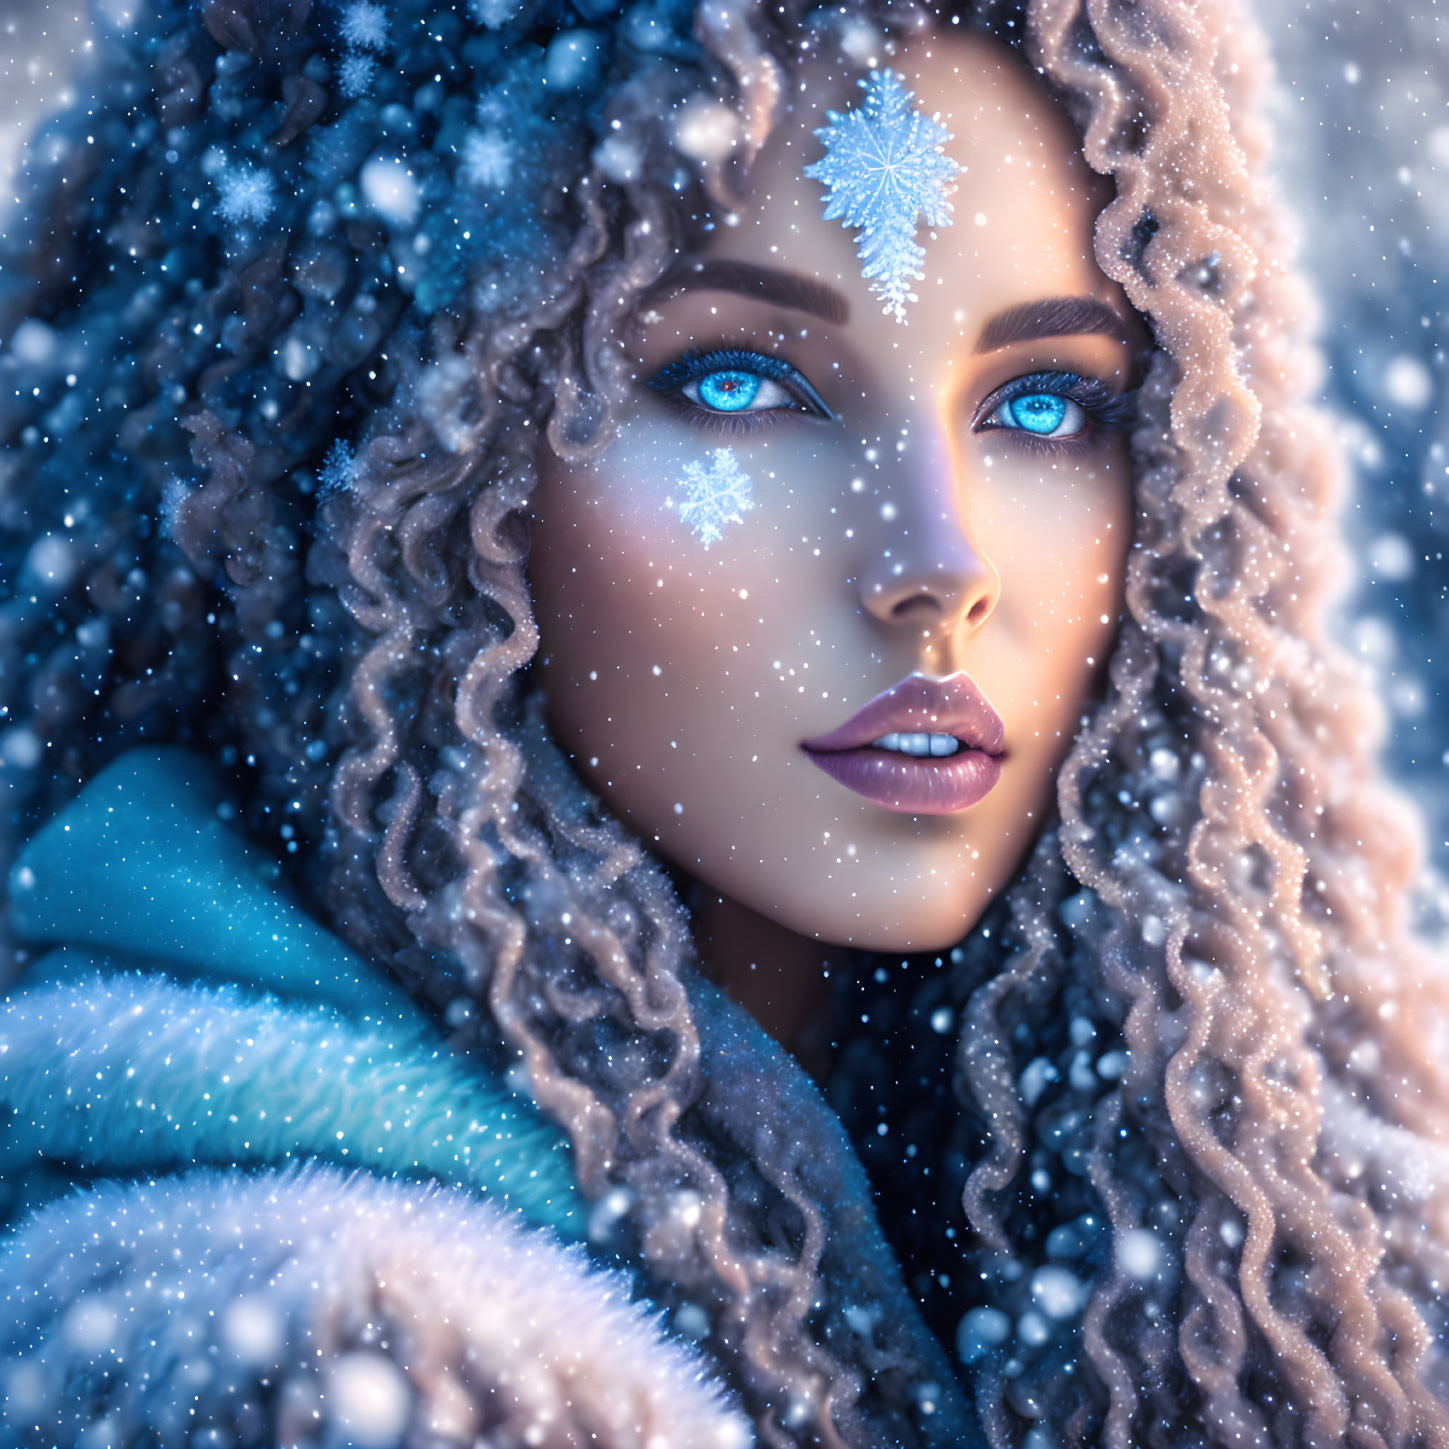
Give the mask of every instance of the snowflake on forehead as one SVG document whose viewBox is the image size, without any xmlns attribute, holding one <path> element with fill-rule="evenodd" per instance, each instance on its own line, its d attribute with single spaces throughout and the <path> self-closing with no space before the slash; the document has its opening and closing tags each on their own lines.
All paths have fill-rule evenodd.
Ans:
<svg viewBox="0 0 1449 1449">
<path fill-rule="evenodd" d="M 918 215 L 928 228 L 951 225 L 949 196 L 959 165 L 940 150 L 953 137 L 942 125 L 913 108 L 914 96 L 892 70 L 876 70 L 859 84 L 867 91 L 862 105 L 846 113 L 828 112 L 829 124 L 813 133 L 826 146 L 826 158 L 803 169 L 805 177 L 825 183 L 829 195 L 824 217 L 861 230 L 858 249 L 863 275 L 897 321 L 904 321 L 905 302 L 918 300 L 909 283 L 923 277 L 924 248 L 915 240 Z"/>
<path fill-rule="evenodd" d="M 682 482 L 685 492 L 677 508 L 682 521 L 689 526 L 706 549 L 722 537 L 725 523 L 742 521 L 742 514 L 754 508 L 749 477 L 741 471 L 731 447 L 712 449 L 708 465 L 696 462 L 685 465 Z"/>
</svg>

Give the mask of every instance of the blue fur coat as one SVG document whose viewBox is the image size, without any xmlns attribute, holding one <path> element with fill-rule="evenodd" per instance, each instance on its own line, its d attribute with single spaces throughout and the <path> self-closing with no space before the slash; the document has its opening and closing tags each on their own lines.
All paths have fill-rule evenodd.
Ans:
<svg viewBox="0 0 1449 1449">
<path fill-rule="evenodd" d="M 476 1060 L 453 1051 L 412 1000 L 298 909 L 233 826 L 203 763 L 182 751 L 136 750 L 111 766 L 32 840 L 10 876 L 11 923 L 18 937 L 44 948 L 0 1009 L 0 1444 L 64 1449 L 461 1446 L 623 1449 L 732 1449 L 755 1442 L 749 1421 L 677 1312 L 668 1330 L 625 1273 L 592 1263 L 588 1245 L 609 1205 L 581 1198 L 562 1134 Z M 932 1366 L 924 1445 L 977 1443 L 942 1356 L 921 1325 L 876 1225 L 865 1179 L 835 1118 L 793 1062 L 703 981 L 690 986 L 707 1051 L 817 1139 L 838 1279 L 917 1360 Z"/>
</svg>

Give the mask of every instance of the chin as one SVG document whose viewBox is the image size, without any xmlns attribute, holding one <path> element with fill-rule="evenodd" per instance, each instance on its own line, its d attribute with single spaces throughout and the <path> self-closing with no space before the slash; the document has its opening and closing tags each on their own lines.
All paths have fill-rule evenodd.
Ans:
<svg viewBox="0 0 1449 1449">
<path fill-rule="evenodd" d="M 865 950 L 913 953 L 946 951 L 960 942 L 975 926 L 990 899 L 990 893 L 978 891 L 975 881 L 966 886 L 944 884 L 931 898 L 912 897 L 905 887 L 894 891 L 888 884 L 866 893 L 841 889 L 841 881 L 831 881 L 819 897 L 803 901 L 781 902 L 779 898 L 753 908 L 779 924 L 822 943 Z"/>
<path fill-rule="evenodd" d="M 842 933 L 822 934 L 821 939 L 833 944 L 848 945 L 862 950 L 911 953 L 942 952 L 954 947 L 970 930 L 975 920 L 965 920 L 950 928 L 886 922 L 869 924 L 848 939 L 834 939 Z"/>
</svg>

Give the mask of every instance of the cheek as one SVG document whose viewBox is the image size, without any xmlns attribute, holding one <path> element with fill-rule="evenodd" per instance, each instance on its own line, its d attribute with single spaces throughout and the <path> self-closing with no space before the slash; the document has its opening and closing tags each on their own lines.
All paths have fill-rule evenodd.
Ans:
<svg viewBox="0 0 1449 1449">
<path fill-rule="evenodd" d="M 770 445 L 694 433 L 680 428 L 626 429 L 602 455 L 591 462 L 566 468 L 550 455 L 541 460 L 542 485 L 535 509 L 535 533 L 545 547 L 569 547 L 622 562 L 670 560 L 699 573 L 702 579 L 720 574 L 723 562 L 739 558 L 743 534 L 758 534 L 771 517 L 777 492 Z M 560 541 L 572 534 L 571 545 Z"/>
<path fill-rule="evenodd" d="M 782 621 L 802 618 L 808 597 L 828 592 L 823 581 L 845 525 L 833 501 L 846 491 L 852 460 L 838 444 L 768 426 L 738 437 L 651 422 L 646 426 L 625 425 L 611 447 L 590 463 L 565 468 L 548 452 L 540 460 L 541 483 L 534 510 L 532 577 L 539 615 L 565 616 L 569 627 L 611 637 L 620 655 L 641 649 L 650 637 L 751 645 L 766 630 L 779 639 Z"/>
<path fill-rule="evenodd" d="M 1129 466 L 1125 443 L 1118 443 L 1085 459 L 1035 457 L 993 458 L 993 482 L 977 510 L 977 541 L 1003 578 L 995 626 L 1015 639 L 1032 641 L 1043 657 L 1100 659 L 1120 608 L 1131 517 Z"/>
<path fill-rule="evenodd" d="M 678 777 L 702 747 L 724 735 L 743 746 L 755 728 L 749 706 L 765 688 L 770 645 L 763 617 L 773 616 L 782 577 L 775 548 L 760 541 L 786 538 L 791 505 L 766 485 L 770 467 L 765 449 L 732 449 L 730 460 L 719 459 L 717 440 L 693 440 L 675 449 L 613 447 L 593 464 L 567 468 L 545 459 L 535 516 L 530 572 L 550 718 L 559 737 L 579 758 L 580 767 L 624 812 L 670 810 L 684 787 Z M 724 498 L 699 498 L 688 491 L 690 463 L 734 470 L 751 480 L 746 493 L 728 476 Z"/>
</svg>

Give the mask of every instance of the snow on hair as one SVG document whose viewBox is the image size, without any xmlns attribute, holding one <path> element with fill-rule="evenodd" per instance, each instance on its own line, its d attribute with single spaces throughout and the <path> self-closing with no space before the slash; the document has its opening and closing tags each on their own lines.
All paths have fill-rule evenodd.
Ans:
<svg viewBox="0 0 1449 1449">
<path fill-rule="evenodd" d="M 758 152 L 799 44 L 837 22 L 902 31 L 930 21 L 916 6 L 709 3 L 607 30 L 626 55 L 597 99 L 630 144 L 596 156 L 577 112 L 541 129 L 563 138 L 525 189 L 569 199 L 542 231 L 498 225 L 523 267 L 483 256 L 449 271 L 441 243 L 397 254 L 426 284 L 410 299 L 399 283 L 388 215 L 316 219 L 308 177 L 335 180 L 365 161 L 383 109 L 328 92 L 330 42 L 306 7 L 210 0 L 203 34 L 188 6 L 157 5 L 163 40 L 144 56 L 112 47 L 100 106 L 63 119 L 35 152 L 30 231 L 12 240 L 0 334 L 25 341 L 0 357 L 0 425 L 17 477 L 0 496 L 6 569 L 26 592 L 0 619 L 7 757 L 54 767 L 3 772 L 1 830 L 23 829 L 134 739 L 187 734 L 238 765 L 256 833 L 295 843 L 298 886 L 463 1034 L 524 1058 L 537 1102 L 569 1132 L 586 1195 L 622 1190 L 660 1302 L 698 1301 L 766 1445 L 921 1442 L 911 1364 L 845 1326 L 798 1141 L 758 1138 L 756 1121 L 714 1114 L 684 975 L 688 920 L 662 868 L 582 787 L 541 728 L 526 671 L 538 645 L 524 565 L 537 438 L 574 458 L 602 445 L 625 377 L 613 336 L 738 178 L 723 160 L 685 167 L 657 122 L 684 93 L 717 90 L 737 111 L 743 159 Z M 1024 51 L 1078 120 L 1087 160 L 1117 187 L 1097 229 L 1098 261 L 1150 323 L 1157 342 L 1134 441 L 1136 535 L 1107 694 L 1059 773 L 1059 813 L 1000 907 L 1010 929 L 969 939 L 945 976 L 961 1031 L 938 1164 L 971 1163 L 963 1198 L 917 1218 L 932 1250 L 951 1221 L 971 1271 L 952 1280 L 956 1314 L 982 1305 L 1019 1324 L 1055 1219 L 1074 1200 L 1112 1227 L 1106 1251 L 1085 1263 L 1086 1305 L 1041 1352 L 1009 1334 L 975 1361 L 976 1406 L 990 1443 L 1006 1449 L 1043 1419 L 1074 1445 L 1443 1444 L 1441 1286 L 1449 1272 L 1449 1194 L 1399 1192 L 1400 1168 L 1352 1148 L 1378 1119 L 1394 1141 L 1443 1138 L 1449 1089 L 1449 976 L 1405 921 L 1416 837 L 1374 768 L 1381 711 L 1323 634 L 1339 557 L 1332 516 L 1342 472 L 1327 429 L 1304 401 L 1316 378 L 1305 299 L 1264 180 L 1263 43 L 1237 0 L 1004 0 L 963 8 L 963 18 Z M 294 167 L 267 217 L 207 242 L 204 227 L 154 224 L 169 200 L 162 145 L 232 145 L 250 117 L 270 166 Z M 465 36 L 457 15 L 413 27 L 398 0 L 375 82 L 407 103 L 453 85 L 475 117 L 464 46 L 502 66 L 530 20 Z M 1025 1064 L 1062 1035 L 1067 1000 L 1102 1041 L 1125 1047 L 1121 1077 L 1059 1068 L 1050 1087 L 1024 1086 Z M 359 444 L 343 486 L 311 491 L 344 426 Z M 1322 1119 L 1347 1097 L 1355 1132 L 1325 1133 Z M 1159 1271 L 1141 1273 L 1147 1232 L 1160 1246 Z M 71 358 L 107 359 L 62 386 Z"/>
<path fill-rule="evenodd" d="M 0 1369 L 6 1389 L 0 1419 L 10 1446 L 100 1442 L 190 1449 L 199 1426 L 236 1444 L 349 1443 L 374 1449 L 486 1441 L 563 1449 L 586 1445 L 633 1449 L 666 1442 L 681 1449 L 746 1449 L 750 1429 L 692 1353 L 663 1336 L 622 1278 L 595 1270 L 581 1249 L 566 1247 L 461 1190 L 418 1186 L 315 1163 L 274 1172 L 200 1171 L 141 1184 L 106 1183 L 38 1210 L 0 1249 Z"/>
<path fill-rule="evenodd" d="M 1069 868 L 1108 908 L 1101 957 L 1125 1003 L 1130 1066 L 1118 1089 L 1099 1097 L 1090 1168 L 1120 1244 L 1151 1212 L 1150 1197 L 1114 1163 L 1113 1133 L 1147 1129 L 1180 1205 L 1182 1284 L 1173 1352 L 1181 1378 L 1152 1371 L 1153 1333 L 1126 1327 L 1152 1293 L 1118 1263 L 1099 1286 L 1086 1316 L 1085 1352 L 1110 1395 L 1101 1442 L 1116 1449 L 1143 1443 L 1435 1443 L 1449 1438 L 1438 1357 L 1449 1198 L 1440 1185 L 1429 1204 L 1399 1191 L 1393 1174 L 1323 1136 L 1324 1114 L 1346 1095 L 1389 1129 L 1439 1139 L 1449 1123 L 1449 1061 L 1442 1048 L 1449 997 L 1449 961 L 1412 934 L 1406 912 L 1420 841 L 1409 810 L 1386 789 L 1375 760 L 1384 718 L 1367 682 L 1325 634 L 1327 610 L 1346 571 L 1335 515 L 1344 470 L 1325 421 L 1306 403 L 1321 370 L 1306 335 L 1315 310 L 1290 265 L 1290 246 L 1265 173 L 1265 47 L 1243 5 L 1169 0 L 1128 10 L 1043 0 L 1030 7 L 1034 56 L 1078 110 L 1088 162 L 1117 183 L 1097 230 L 1097 260 L 1151 323 L 1160 352 L 1137 441 L 1138 534 L 1108 701 L 1082 732 L 1060 774 L 1061 844 Z M 1144 857 L 1123 849 L 1153 751 L 1173 738 L 1196 807 Z M 1164 934 L 1141 929 L 1154 913 Z"/>
</svg>

